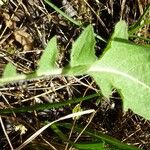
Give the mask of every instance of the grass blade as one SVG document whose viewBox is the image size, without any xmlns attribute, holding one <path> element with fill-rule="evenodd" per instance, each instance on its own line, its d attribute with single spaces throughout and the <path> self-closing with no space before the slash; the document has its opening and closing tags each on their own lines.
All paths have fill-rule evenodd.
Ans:
<svg viewBox="0 0 150 150">
<path fill-rule="evenodd" d="M 46 109 L 58 108 L 68 105 L 78 103 L 82 101 L 91 100 L 91 99 L 99 96 L 99 94 L 97 93 L 93 94 L 92 94 L 84 97 L 71 99 L 72 100 L 67 100 L 62 102 L 58 102 L 45 104 L 36 104 L 33 106 L 24 107 L 16 108 L 12 108 L 0 109 L 0 115 L 5 115 L 13 113 L 11 112 L 18 113 L 22 113 L 30 111 L 34 111 L 34 110 L 38 111 Z"/>
<path fill-rule="evenodd" d="M 129 145 L 125 144 L 114 138 L 109 136 L 102 133 L 93 133 L 93 131 L 87 130 L 85 130 L 83 134 L 91 136 L 92 137 L 97 139 L 95 140 L 101 140 L 105 141 L 105 142 L 115 146 L 121 150 L 142 150 L 138 148 L 137 148 L 134 146 Z M 59 123 L 61 124 L 57 124 L 57 126 L 61 126 L 66 128 L 69 129 L 72 127 L 72 124 L 68 123 Z M 74 131 L 80 132 L 82 131 L 84 127 L 78 126 L 77 125 L 74 129 L 76 130 Z"/>
<path fill-rule="evenodd" d="M 92 109 L 88 110 L 86 110 L 84 111 L 71 114 L 68 115 L 60 118 L 56 120 L 51 122 L 44 126 L 36 132 L 31 136 L 23 143 L 17 148 L 14 150 L 19 150 L 26 146 L 28 144 L 38 136 L 45 130 L 50 126 L 55 123 L 60 121 L 75 117 L 79 117 L 77 116 L 88 114 L 93 113 L 96 111 Z"/>
<path fill-rule="evenodd" d="M 52 3 L 51 4 L 50 0 L 44 0 L 45 2 L 55 10 L 65 18 L 67 19 L 74 24 L 78 26 L 81 26 L 82 25 L 81 22 L 75 20 L 70 17 L 62 11 Z"/>
</svg>

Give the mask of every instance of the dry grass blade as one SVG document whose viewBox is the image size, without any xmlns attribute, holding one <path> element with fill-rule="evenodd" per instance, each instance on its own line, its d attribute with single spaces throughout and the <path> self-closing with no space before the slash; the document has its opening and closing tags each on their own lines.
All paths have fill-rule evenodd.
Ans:
<svg viewBox="0 0 150 150">
<path fill-rule="evenodd" d="M 89 109 L 91 110 L 88 110 L 80 112 L 70 114 L 66 116 L 60 118 L 56 120 L 51 122 L 40 129 L 26 140 L 26 141 L 17 148 L 14 150 L 21 150 L 23 148 L 33 140 L 45 130 L 50 126 L 55 123 L 57 122 L 71 118 L 80 116 L 86 114 L 94 113 L 96 111 L 93 109 Z"/>
<path fill-rule="evenodd" d="M 126 0 L 122 0 L 121 7 L 121 14 L 120 15 L 122 20 L 123 16 L 123 15 L 125 7 Z"/>
<path fill-rule="evenodd" d="M 93 119 L 97 111 L 96 111 L 92 113 L 87 124 L 86 125 L 77 137 L 74 141 L 74 143 L 76 143 L 86 129 L 89 125 Z M 72 150 L 72 146 L 68 149 L 71 150 Z M 66 150 L 67 150 L 67 149 L 66 148 Z"/>
</svg>

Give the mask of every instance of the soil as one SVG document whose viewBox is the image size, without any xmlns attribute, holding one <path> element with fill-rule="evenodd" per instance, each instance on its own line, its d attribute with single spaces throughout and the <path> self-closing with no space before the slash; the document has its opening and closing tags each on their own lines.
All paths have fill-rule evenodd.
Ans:
<svg viewBox="0 0 150 150">
<path fill-rule="evenodd" d="M 28 1 L 24 0 L 7 0 L 7 2 L 0 6 L 0 74 L 1 77 L 5 66 L 8 62 L 12 62 L 17 68 L 17 73 L 29 73 L 34 71 L 38 66 L 39 60 L 48 42 L 53 36 L 57 36 L 57 41 L 59 52 L 59 57 L 57 62 L 57 66 L 62 67 L 68 64 L 70 59 L 70 51 L 72 44 L 77 38 L 83 30 L 81 27 L 74 24 L 65 18 L 42 0 L 32 0 Z M 45 79 L 24 82 L 10 83 L 0 88 L 0 107 L 3 108 L 13 107 L 15 108 L 34 105 L 38 103 L 49 103 L 65 101 L 74 97 L 82 97 L 97 92 L 99 89 L 94 81 L 89 76 L 73 77 L 65 77 L 52 77 Z M 121 141 L 145 150 L 150 150 L 150 121 L 147 120 L 135 114 L 130 110 L 123 112 L 122 107 L 122 101 L 116 90 L 109 99 L 102 97 L 102 100 L 96 99 L 82 103 L 82 109 L 93 109 L 97 110 L 97 114 L 95 115 L 88 128 L 96 132 L 102 132 L 120 140 Z M 89 24 L 93 25 L 95 33 L 107 41 L 109 40 L 113 31 L 115 24 L 122 18 L 130 25 L 137 21 L 148 4 L 148 1 L 144 0 L 139 1 L 133 0 L 127 1 L 109 0 L 56 0 L 52 0 L 53 4 L 59 8 L 68 15 L 76 20 L 80 21 L 85 28 Z M 70 105 L 70 106 L 57 109 L 48 109 L 41 111 L 37 111 L 15 114 L 15 113 L 5 116 L 1 116 L 3 123 L 9 137 L 10 141 L 14 148 L 18 147 L 24 141 L 44 125 L 46 121 L 52 121 L 66 115 L 70 114 L 75 105 Z M 23 149 L 52 149 L 50 143 L 58 150 L 64 149 L 66 144 L 50 129 L 45 131 L 29 145 Z M 0 129 L 0 150 L 9 150 L 10 146 L 2 128 Z M 96 39 L 96 55 L 98 56 L 103 53 L 103 51 L 107 44 L 99 39 Z M 15 131 L 15 126 L 21 124 L 28 128 L 28 130 L 25 134 L 21 135 L 19 131 Z M 80 120 L 76 122 L 78 124 L 87 125 L 87 118 L 83 116 Z M 83 135 L 81 138 L 86 143 L 89 139 Z M 69 131 L 65 129 L 63 130 L 67 137 L 69 136 Z M 74 133 L 71 138 L 72 140 L 78 135 Z M 73 124 L 73 120 L 70 120 L 65 121 Z M 36 148 L 37 144 L 39 148 Z"/>
</svg>

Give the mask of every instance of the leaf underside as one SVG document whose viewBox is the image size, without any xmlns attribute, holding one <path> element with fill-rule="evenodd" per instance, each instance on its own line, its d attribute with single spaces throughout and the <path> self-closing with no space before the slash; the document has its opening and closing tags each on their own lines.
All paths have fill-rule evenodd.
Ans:
<svg viewBox="0 0 150 150">
<path fill-rule="evenodd" d="M 92 65 L 88 72 L 95 80 L 100 87 L 102 91 L 103 94 L 108 98 L 111 94 L 113 89 L 116 88 L 120 93 L 122 97 L 123 101 L 124 110 L 132 109 L 134 112 L 148 119 L 150 119 L 150 67 L 150 52 L 149 48 L 133 44 L 128 42 L 127 37 L 127 32 L 128 34 L 126 22 L 120 21 L 116 26 L 115 31 L 110 42 L 107 47 L 102 58 L 101 58 Z"/>
<path fill-rule="evenodd" d="M 5 68 L 4 73 L 3 71 L 3 75 L 4 79 L 5 77 L 9 77 L 16 76 L 17 75 L 16 68 L 12 63 L 8 63 Z"/>
<path fill-rule="evenodd" d="M 49 43 L 42 56 L 39 63 L 39 67 L 36 72 L 30 75 L 20 74 L 22 75 L 16 73 L 16 68 L 9 64 L 7 66 L 4 71 L 3 76 L 0 80 L 0 84 L 7 83 L 13 81 L 29 78 L 35 78 L 39 76 L 48 75 L 60 74 L 67 75 L 80 75 L 87 74 L 91 75 L 99 86 L 104 96 L 109 97 L 111 94 L 113 89 L 116 88 L 122 97 L 123 102 L 124 110 L 131 109 L 136 113 L 146 118 L 146 119 L 150 119 L 150 57 L 150 51 L 148 47 L 141 46 L 133 44 L 128 41 L 128 27 L 124 21 L 121 21 L 116 25 L 114 33 L 107 46 L 103 54 L 98 60 L 95 54 L 94 48 L 95 46 L 95 41 L 93 29 L 91 25 L 89 25 L 75 42 L 72 49 L 70 65 L 64 68 L 63 67 L 63 72 L 56 67 L 55 63 L 57 56 L 58 51 L 57 48 L 56 37 L 52 38 Z"/>
<path fill-rule="evenodd" d="M 71 67 L 80 66 L 84 66 L 90 64 L 90 65 L 94 62 L 95 62 L 97 58 L 95 54 L 95 40 L 93 28 L 90 24 L 79 37 L 75 42 L 73 45 L 71 52 L 71 60 L 70 65 Z"/>
<path fill-rule="evenodd" d="M 39 63 L 39 67 L 37 71 L 37 74 L 41 75 L 50 74 L 50 73 L 48 72 L 53 71 L 57 69 L 55 62 L 56 64 L 57 54 L 58 54 L 57 45 L 56 37 L 53 37 L 48 43 L 48 44 L 41 57 Z"/>
</svg>

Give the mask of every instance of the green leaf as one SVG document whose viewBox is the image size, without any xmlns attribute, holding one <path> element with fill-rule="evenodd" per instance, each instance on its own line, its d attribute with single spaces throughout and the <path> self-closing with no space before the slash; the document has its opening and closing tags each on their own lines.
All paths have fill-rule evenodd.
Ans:
<svg viewBox="0 0 150 150">
<path fill-rule="evenodd" d="M 5 68 L 4 73 L 3 71 L 3 75 L 4 79 L 6 77 L 12 77 L 17 75 L 16 68 L 12 63 L 8 63 Z"/>
<path fill-rule="evenodd" d="M 134 146 L 130 145 L 128 145 L 120 141 L 119 140 L 112 137 L 103 133 L 99 132 L 93 132 L 93 130 L 86 129 L 83 133 L 83 134 L 87 136 L 87 135 L 91 137 L 97 141 L 103 141 L 107 144 L 109 144 L 113 146 L 114 147 L 116 147 L 116 150 L 118 149 L 123 150 L 142 150 Z M 58 125 L 56 126 L 64 127 L 68 129 L 71 129 L 72 128 L 72 124 L 70 123 L 60 123 L 55 125 Z M 74 127 L 74 131 L 79 132 L 79 133 L 83 131 L 84 127 L 79 125 L 77 125 Z"/>
<path fill-rule="evenodd" d="M 136 113 L 146 118 L 146 119 L 150 119 L 150 63 L 150 49 L 147 47 L 136 45 L 128 42 L 127 37 L 127 25 L 122 21 L 116 25 L 115 32 L 113 35 L 111 40 L 102 58 L 100 59 L 92 65 L 88 72 L 94 78 L 101 89 L 103 94 L 108 98 L 111 94 L 113 89 L 116 88 L 120 93 L 122 97 L 123 101 L 124 110 L 131 109 Z"/>
<path fill-rule="evenodd" d="M 79 143 L 81 144 L 74 144 L 74 146 L 80 150 L 107 150 L 104 148 L 104 144 L 102 143 L 81 143 L 83 144 Z"/>
<path fill-rule="evenodd" d="M 75 76 L 80 75 L 86 74 L 88 69 L 89 69 L 90 66 L 84 66 L 86 65 L 82 66 L 77 66 L 73 67 L 67 66 L 64 68 L 63 67 L 62 74 L 67 75 L 75 75 L 73 76 L 77 75 Z"/>
<path fill-rule="evenodd" d="M 72 67 L 79 66 L 83 66 L 91 64 L 96 61 L 95 51 L 94 46 L 95 48 L 95 41 L 93 28 L 90 24 L 89 26 L 85 28 L 85 29 L 79 37 L 75 42 L 73 45 L 71 53 L 71 59 L 70 66 Z"/>
<path fill-rule="evenodd" d="M 117 23 L 115 27 L 115 30 L 112 36 L 112 40 L 115 38 L 119 38 L 123 39 L 128 40 L 128 27 L 125 21 L 121 21 Z"/>
<path fill-rule="evenodd" d="M 3 74 L 2 78 L 0 78 L 0 85 L 7 84 L 5 83 L 10 83 L 20 80 L 22 80 L 26 79 L 26 75 L 24 74 L 19 74 L 16 72 L 16 68 L 12 63 L 8 63 L 5 68 Z"/>
<path fill-rule="evenodd" d="M 50 72 L 51 72 L 57 69 L 55 64 L 56 62 L 58 50 L 57 51 L 57 46 L 56 37 L 53 37 L 48 43 L 48 44 L 41 57 L 39 63 L 39 67 L 37 71 L 38 76 L 42 75 L 46 75 L 48 74 L 49 76 Z"/>
</svg>

